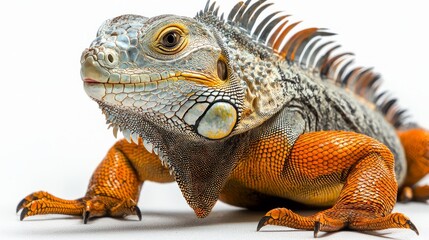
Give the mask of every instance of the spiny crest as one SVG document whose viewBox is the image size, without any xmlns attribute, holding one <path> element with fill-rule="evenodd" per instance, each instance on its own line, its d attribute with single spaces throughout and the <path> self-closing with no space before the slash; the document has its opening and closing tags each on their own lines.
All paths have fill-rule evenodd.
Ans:
<svg viewBox="0 0 429 240">
<path fill-rule="evenodd" d="M 323 28 L 309 28 L 303 29 L 291 35 L 292 30 L 301 22 L 290 22 L 290 15 L 286 15 L 279 11 L 274 12 L 261 19 L 261 13 L 273 4 L 263 0 L 258 0 L 252 3 L 252 0 L 238 2 L 230 11 L 225 20 L 223 12 L 219 18 L 219 6 L 216 7 L 216 2 L 212 3 L 208 0 L 204 9 L 197 14 L 196 19 L 214 26 L 225 29 L 225 25 L 234 27 L 234 30 L 239 30 L 242 36 L 235 34 L 231 34 L 232 37 L 241 37 L 244 35 L 248 37 L 248 45 L 255 53 L 263 57 L 267 49 L 291 65 L 295 65 L 323 80 L 329 80 L 342 87 L 350 90 L 356 94 L 374 103 L 392 125 L 399 128 L 407 125 L 409 116 L 405 110 L 400 108 L 395 98 L 385 92 L 380 93 L 381 79 L 380 75 L 372 71 L 372 68 L 352 67 L 354 61 L 353 54 L 349 52 L 341 53 L 333 53 L 341 47 L 333 41 L 328 41 L 326 37 L 336 35 Z M 259 24 L 255 25 L 258 20 Z"/>
</svg>

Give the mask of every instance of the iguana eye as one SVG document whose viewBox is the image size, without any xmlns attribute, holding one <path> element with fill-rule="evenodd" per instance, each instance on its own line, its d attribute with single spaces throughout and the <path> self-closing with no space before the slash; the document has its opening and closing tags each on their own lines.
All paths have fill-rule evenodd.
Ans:
<svg viewBox="0 0 429 240">
<path fill-rule="evenodd" d="M 186 29 L 182 29 L 182 28 L 183 27 L 174 25 L 175 26 L 170 26 L 165 28 L 161 30 L 156 39 L 155 46 L 155 50 L 163 54 L 169 54 L 167 55 L 175 54 L 182 50 L 187 44 L 187 40 Z"/>
<path fill-rule="evenodd" d="M 169 48 L 171 48 L 176 47 L 180 40 L 180 36 L 177 32 L 173 31 L 166 33 L 162 39 L 161 43 L 164 47 Z"/>
</svg>

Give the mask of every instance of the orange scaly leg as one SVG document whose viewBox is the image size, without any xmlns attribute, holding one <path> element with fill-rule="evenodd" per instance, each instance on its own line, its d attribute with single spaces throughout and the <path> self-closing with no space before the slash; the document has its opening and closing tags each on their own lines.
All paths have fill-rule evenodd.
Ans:
<svg viewBox="0 0 429 240">
<path fill-rule="evenodd" d="M 429 133 L 426 129 L 417 128 L 404 131 L 399 131 L 398 135 L 404 148 L 407 160 L 407 173 L 404 185 L 400 192 L 399 199 L 404 202 L 413 200 L 416 201 L 426 202 L 429 198 L 429 185 L 421 186 L 415 186 L 416 183 L 429 173 Z"/>
<path fill-rule="evenodd" d="M 116 143 L 109 151 L 107 155 L 94 172 L 89 184 L 86 195 L 82 198 L 74 200 L 64 200 L 42 191 L 33 193 L 24 198 L 17 206 L 17 212 L 22 209 L 21 216 L 21 220 L 29 216 L 45 214 L 55 214 L 78 215 L 82 216 L 86 224 L 89 218 L 106 216 L 117 217 L 123 217 L 129 215 L 137 215 L 141 220 L 141 214 L 137 205 L 142 183 L 146 180 L 150 180 L 160 182 L 170 182 L 174 180 L 169 174 L 167 169 L 162 166 L 157 156 L 146 151 L 140 140 L 138 145 L 121 140 Z"/>
<path fill-rule="evenodd" d="M 396 200 L 397 188 L 394 172 L 394 158 L 388 148 L 374 139 L 364 135 L 350 132 L 334 131 L 325 131 L 304 134 L 297 139 L 291 153 L 287 167 L 289 172 L 293 172 L 296 176 L 295 179 L 303 179 L 301 184 L 309 184 L 309 186 L 320 184 L 318 195 L 329 194 L 329 192 L 324 192 L 322 187 L 337 182 L 342 182 L 344 185 L 333 207 L 308 217 L 301 216 L 285 208 L 279 208 L 269 211 L 261 220 L 258 226 L 258 230 L 265 225 L 278 225 L 301 229 L 313 230 L 316 238 L 319 231 L 337 231 L 344 228 L 354 229 L 359 231 L 376 230 L 391 228 L 408 228 L 418 233 L 417 229 L 407 217 L 399 213 L 391 213 Z M 329 183 L 323 186 L 323 182 Z"/>
</svg>

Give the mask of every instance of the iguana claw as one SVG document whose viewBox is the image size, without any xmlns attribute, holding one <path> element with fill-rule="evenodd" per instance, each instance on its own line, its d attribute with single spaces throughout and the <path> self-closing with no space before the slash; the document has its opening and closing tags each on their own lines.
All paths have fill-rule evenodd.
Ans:
<svg viewBox="0 0 429 240">
<path fill-rule="evenodd" d="M 84 211 L 83 218 L 84 225 L 85 223 L 86 225 L 90 216 L 90 211 Z"/>
<path fill-rule="evenodd" d="M 24 208 L 21 213 L 20 216 L 20 221 L 21 221 L 27 216 L 28 210 L 27 208 Z"/>
<path fill-rule="evenodd" d="M 317 236 L 320 230 L 320 223 L 319 221 L 315 221 L 314 226 L 314 236 L 313 234 L 314 238 L 317 238 Z"/>
<path fill-rule="evenodd" d="M 410 229 L 414 231 L 418 236 L 419 234 L 419 232 L 415 225 L 410 221 L 412 220 L 407 220 L 406 224 L 407 223 L 409 227 L 409 229 Z"/>
<path fill-rule="evenodd" d="M 269 220 L 273 218 L 270 216 L 265 216 L 263 217 L 262 217 L 258 224 L 257 229 L 258 232 L 262 227 L 266 225 Z"/>
<path fill-rule="evenodd" d="M 135 206 L 135 212 L 138 217 L 139 221 L 141 221 L 142 220 L 142 216 L 141 211 L 138 206 Z"/>
<path fill-rule="evenodd" d="M 25 198 L 21 200 L 18 204 L 16 208 L 16 213 L 18 213 L 24 206 L 27 200 L 25 199 L 27 198 Z"/>
</svg>

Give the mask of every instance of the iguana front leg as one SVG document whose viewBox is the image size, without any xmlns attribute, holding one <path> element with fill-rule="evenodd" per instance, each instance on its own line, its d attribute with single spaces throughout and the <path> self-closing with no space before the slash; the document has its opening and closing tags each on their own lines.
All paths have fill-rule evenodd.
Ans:
<svg viewBox="0 0 429 240">
<path fill-rule="evenodd" d="M 360 231 L 393 228 L 409 228 L 418 233 L 416 228 L 407 217 L 399 213 L 391 213 L 396 200 L 397 190 L 397 184 L 395 179 L 393 155 L 386 146 L 367 136 L 351 132 L 333 131 L 306 133 L 299 137 L 294 145 L 286 166 L 288 174 L 302 184 L 309 184 L 314 187 L 324 183 L 328 185 L 341 181 L 344 185 L 333 207 L 309 217 L 301 216 L 285 208 L 272 209 L 261 220 L 258 226 L 258 230 L 268 224 L 286 226 L 301 229 L 313 230 L 316 238 L 318 231 L 337 231 L 344 228 L 348 228 Z M 321 186 L 319 194 L 326 195 L 330 192 L 323 192 Z"/>
<path fill-rule="evenodd" d="M 45 214 L 55 214 L 78 215 L 83 216 L 85 224 L 90 217 L 112 216 L 110 217 L 123 217 L 127 215 L 137 215 L 141 220 L 141 214 L 137 204 L 141 188 L 143 182 L 147 180 L 159 182 L 169 182 L 174 181 L 173 177 L 169 174 L 168 169 L 162 166 L 160 161 L 157 156 L 146 151 L 140 138 L 139 144 L 129 143 L 125 140 L 118 141 L 109 151 L 107 155 L 94 172 L 89 184 L 86 195 L 82 198 L 74 200 L 66 200 L 58 198 L 46 192 L 36 192 L 29 195 L 20 202 L 17 207 L 17 212 L 22 209 L 21 216 L 21 220 L 29 216 Z"/>
</svg>

